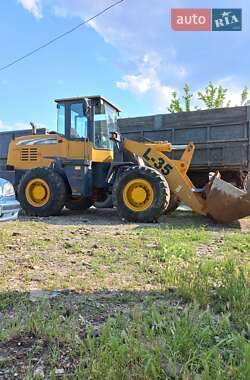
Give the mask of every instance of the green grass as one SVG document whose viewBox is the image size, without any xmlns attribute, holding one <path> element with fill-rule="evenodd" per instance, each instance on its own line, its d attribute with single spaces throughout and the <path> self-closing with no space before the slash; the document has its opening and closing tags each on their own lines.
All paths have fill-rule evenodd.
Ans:
<svg viewBox="0 0 250 380">
<path fill-rule="evenodd" d="M 248 379 L 250 368 L 249 358 L 250 348 L 248 343 L 242 335 L 236 332 L 232 332 L 230 323 L 227 316 L 223 316 L 217 321 L 208 310 L 203 312 L 197 307 L 186 307 L 182 310 L 169 306 L 134 311 L 132 315 L 126 319 L 118 317 L 114 320 L 110 320 L 106 325 L 99 340 L 88 338 L 86 344 L 86 356 L 90 358 L 87 369 L 79 368 L 82 378 L 109 379 L 163 379 L 167 378 L 226 379 Z"/>
<path fill-rule="evenodd" d="M 20 379 L 33 379 L 35 369 L 42 365 L 47 379 L 57 379 L 57 369 L 64 369 L 64 379 L 118 380 L 123 379 L 180 379 L 184 380 L 199 379 L 250 379 L 250 234 L 231 229 L 211 229 L 201 224 L 186 224 L 137 228 L 121 227 L 120 231 L 108 226 L 100 228 L 56 225 L 29 221 L 4 225 L 0 232 L 1 255 L 0 308 L 0 379 L 7 369 L 7 378 L 12 379 L 17 372 Z M 59 294 L 46 292 L 42 298 L 32 299 L 30 291 L 34 289 L 60 290 Z"/>
</svg>

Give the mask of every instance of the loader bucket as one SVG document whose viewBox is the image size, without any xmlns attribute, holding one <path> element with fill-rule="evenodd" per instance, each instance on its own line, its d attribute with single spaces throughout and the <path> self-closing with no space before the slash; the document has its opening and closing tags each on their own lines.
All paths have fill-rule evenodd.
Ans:
<svg viewBox="0 0 250 380">
<path fill-rule="evenodd" d="M 224 181 L 217 177 L 214 177 L 212 181 L 210 188 L 207 193 L 206 206 L 207 214 L 218 222 L 225 223 L 229 223 L 250 215 L 250 193 L 247 193 L 235 187 L 231 184 Z"/>
</svg>

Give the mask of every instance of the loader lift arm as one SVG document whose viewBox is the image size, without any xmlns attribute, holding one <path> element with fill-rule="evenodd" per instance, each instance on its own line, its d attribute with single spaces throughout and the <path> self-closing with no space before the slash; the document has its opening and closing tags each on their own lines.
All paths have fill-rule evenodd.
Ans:
<svg viewBox="0 0 250 380">
<path fill-rule="evenodd" d="M 201 193 L 197 192 L 187 174 L 193 155 L 195 148 L 194 144 L 190 143 L 186 148 L 180 160 L 173 160 L 167 157 L 163 152 L 170 152 L 172 149 L 171 144 L 167 143 L 157 144 L 139 143 L 128 139 L 124 139 L 123 144 L 124 149 L 135 154 L 143 159 L 146 164 L 160 172 L 166 179 L 172 192 L 183 202 L 194 211 L 202 215 L 206 215 L 206 202 Z"/>
<path fill-rule="evenodd" d="M 143 160 L 147 168 L 152 168 L 158 172 L 168 185 L 170 193 L 191 208 L 195 212 L 201 215 L 206 215 L 221 223 L 230 223 L 234 221 L 250 215 L 250 193 L 247 193 L 220 179 L 219 172 L 215 173 L 202 190 L 198 189 L 194 186 L 187 173 L 191 163 L 195 148 L 194 143 L 189 143 L 185 148 L 184 152 L 179 160 L 174 160 L 168 157 L 165 153 L 171 152 L 174 148 L 170 143 L 166 142 L 151 143 L 145 142 L 138 142 L 128 139 L 123 139 L 115 133 L 112 137 L 113 140 L 120 144 L 120 149 L 131 153 Z"/>
</svg>

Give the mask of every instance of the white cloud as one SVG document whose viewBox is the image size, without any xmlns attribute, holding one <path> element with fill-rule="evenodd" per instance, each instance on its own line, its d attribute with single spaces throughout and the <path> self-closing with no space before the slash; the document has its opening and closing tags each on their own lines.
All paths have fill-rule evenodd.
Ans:
<svg viewBox="0 0 250 380">
<path fill-rule="evenodd" d="M 146 77 L 141 74 L 137 75 L 124 75 L 121 81 L 116 82 L 117 87 L 123 90 L 128 90 L 135 94 L 135 95 L 140 96 L 149 95 L 152 99 L 156 110 L 162 112 L 166 111 L 172 97 L 172 94 L 175 89 L 169 86 L 162 84 L 159 79 L 151 72 L 151 76 Z"/>
<path fill-rule="evenodd" d="M 241 83 L 238 78 L 237 78 L 233 76 L 228 76 L 218 81 L 218 85 L 222 85 L 223 87 L 228 89 L 227 95 L 226 97 L 227 101 L 230 101 L 230 105 L 233 106 L 237 106 L 241 105 L 241 95 L 245 84 Z"/>
<path fill-rule="evenodd" d="M 174 46 L 171 40 L 167 41 L 162 37 L 169 27 L 168 21 L 169 13 L 169 5 L 164 0 L 154 0 L 152 1 L 138 0 L 133 2 L 127 1 L 116 6 L 103 15 L 91 21 L 88 25 L 94 29 L 103 37 L 105 41 L 111 44 L 119 50 L 124 59 L 128 59 L 142 57 L 148 51 L 154 51 L 163 57 L 170 58 L 176 58 L 176 52 Z M 111 0 L 45 0 L 52 7 L 56 15 L 62 17 L 70 17 L 74 16 L 79 17 L 85 20 L 94 15 L 115 2 Z M 172 1 L 174 6 L 175 1 Z"/>
<path fill-rule="evenodd" d="M 116 84 L 119 89 L 130 91 L 137 96 L 148 96 L 152 98 L 155 110 L 165 110 L 174 87 L 183 82 L 188 73 L 186 67 L 178 62 L 177 52 L 171 40 L 165 40 L 166 32 L 168 27 L 169 5 L 164 0 L 157 0 L 151 1 L 139 0 L 135 2 L 125 2 L 117 6 L 104 15 L 99 17 L 87 25 L 92 28 L 108 43 L 112 45 L 119 51 L 120 55 L 119 67 L 124 73 L 121 78 Z M 99 12 L 106 7 L 113 3 L 111 0 L 45 0 L 53 8 L 56 15 L 62 17 L 68 17 L 77 16 L 85 19 Z"/>
<path fill-rule="evenodd" d="M 17 0 L 24 8 L 30 12 L 37 18 L 42 18 L 42 9 L 41 0 Z"/>
<path fill-rule="evenodd" d="M 0 121 L 0 132 L 7 131 L 21 130 L 26 129 L 31 129 L 31 128 L 30 124 L 26 123 L 18 122 L 13 124 L 9 124 L 5 123 L 1 120 Z"/>
<path fill-rule="evenodd" d="M 152 87 L 152 82 L 151 78 L 147 77 L 144 77 L 143 75 L 124 75 L 122 79 L 122 81 L 118 81 L 116 84 L 118 88 L 125 90 L 129 89 L 130 90 L 137 94 L 143 95 L 144 94 L 148 92 Z"/>
<path fill-rule="evenodd" d="M 151 99 L 155 110 L 165 112 L 174 91 L 179 93 L 185 82 L 190 82 L 189 74 L 194 75 L 191 66 L 190 74 L 187 66 L 183 64 L 177 50 L 180 46 L 171 32 L 169 34 L 169 12 L 170 6 L 168 2 L 161 0 L 146 1 L 142 0 L 131 2 L 126 1 L 112 9 L 107 13 L 90 22 L 88 26 L 92 28 L 108 43 L 115 47 L 120 54 L 119 67 L 122 72 L 121 79 L 117 81 L 116 85 L 120 90 L 129 91 L 139 98 L 147 97 Z M 18 0 L 23 6 L 37 17 L 41 16 L 42 5 L 50 7 L 58 17 L 78 17 L 84 20 L 94 15 L 113 3 L 113 0 Z M 238 78 L 228 76 L 216 82 L 228 88 L 227 99 L 231 101 L 232 106 L 240 103 L 241 92 L 244 86 Z M 171 0 L 171 7 L 181 7 L 181 0 Z M 201 86 L 201 78 L 192 80 L 198 90 Z M 193 102 L 194 106 L 200 106 L 200 102 L 196 100 L 194 95 Z M 213 79 L 212 73 L 209 79 Z M 102 57 L 104 63 L 106 58 Z M 58 85 L 62 82 L 58 81 Z"/>
<path fill-rule="evenodd" d="M 172 32 L 169 23 L 171 7 L 181 8 L 187 3 L 182 0 L 174 0 L 170 2 L 163 0 L 138 0 L 134 1 L 125 1 L 89 23 L 88 27 L 92 28 L 108 43 L 115 47 L 120 54 L 118 64 L 121 71 L 121 79 L 117 81 L 117 87 L 123 90 L 131 91 L 139 97 L 148 96 L 153 96 L 155 100 L 155 107 L 159 108 L 159 102 L 162 103 L 161 97 L 168 98 L 169 91 L 173 88 L 182 88 L 185 82 L 190 83 L 192 87 L 201 88 L 203 80 L 215 80 L 218 75 L 228 75 L 236 69 L 231 64 L 231 51 L 232 41 L 236 41 L 237 33 L 223 40 L 224 49 L 214 50 L 214 45 L 217 35 L 211 34 L 189 36 Z M 37 17 L 42 17 L 42 7 L 49 7 L 57 17 L 77 17 L 83 20 L 95 15 L 106 7 L 111 5 L 116 0 L 16 0 Z M 232 105 L 239 104 L 242 86 L 236 81 L 231 82 L 227 76 L 226 82 L 230 88 L 227 97 L 232 99 Z M 247 30 L 241 34 L 241 42 L 234 43 L 234 57 L 240 56 L 241 44 L 246 43 Z M 242 78 L 248 78 L 247 66 L 239 62 L 240 71 Z M 210 56 L 211 60 L 202 58 Z M 228 63 L 225 67 L 224 61 Z"/>
<path fill-rule="evenodd" d="M 162 60 L 160 56 L 154 53 L 146 53 L 143 58 L 141 64 L 138 64 L 138 74 L 127 74 L 122 77 L 122 80 L 117 82 L 116 85 L 119 88 L 123 90 L 128 90 L 138 96 L 149 96 L 152 100 L 155 110 L 165 112 L 171 101 L 173 91 L 176 91 L 176 89 L 161 80 L 159 74 L 159 69 L 162 64 Z M 166 63 L 169 72 L 180 77 L 184 76 L 186 71 L 182 68 L 168 63 Z"/>
</svg>

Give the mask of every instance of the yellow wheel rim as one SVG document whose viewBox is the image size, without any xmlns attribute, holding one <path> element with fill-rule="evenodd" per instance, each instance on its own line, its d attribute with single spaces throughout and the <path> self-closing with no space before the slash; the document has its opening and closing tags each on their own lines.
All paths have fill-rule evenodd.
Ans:
<svg viewBox="0 0 250 380">
<path fill-rule="evenodd" d="M 26 198 L 30 205 L 34 207 L 41 207 L 45 205 L 46 205 L 50 198 L 50 189 L 46 181 L 43 180 L 39 178 L 37 178 L 28 182 L 25 191 Z"/>
<path fill-rule="evenodd" d="M 129 182 L 128 182 L 123 191 L 123 200 L 126 206 L 133 211 L 138 212 L 146 211 L 152 204 L 154 200 L 154 191 L 152 186 L 147 180 L 141 179 L 136 179 Z"/>
</svg>

